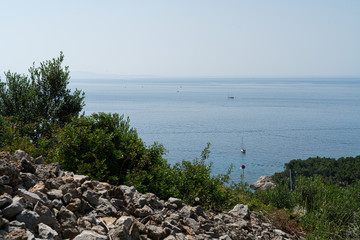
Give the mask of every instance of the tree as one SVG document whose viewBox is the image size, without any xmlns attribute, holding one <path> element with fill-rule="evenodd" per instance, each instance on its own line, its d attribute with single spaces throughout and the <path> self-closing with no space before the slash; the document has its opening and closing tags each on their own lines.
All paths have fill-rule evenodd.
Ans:
<svg viewBox="0 0 360 240">
<path fill-rule="evenodd" d="M 76 89 L 72 95 L 71 92 L 67 87 L 70 79 L 70 73 L 67 65 L 63 69 L 61 65 L 64 59 L 64 55 L 61 51 L 59 58 L 50 60 L 40 63 L 40 67 L 35 68 L 35 64 L 29 69 L 31 82 L 32 86 L 36 93 L 34 100 L 36 105 L 35 108 L 37 112 L 38 116 L 51 122 L 56 122 L 62 124 L 70 121 L 73 116 L 78 116 L 84 105 L 84 93 Z"/>
<path fill-rule="evenodd" d="M 30 136 L 31 140 L 36 143 L 40 137 L 51 134 L 51 126 L 58 125 L 62 126 L 74 117 L 78 116 L 84 106 L 84 93 L 76 89 L 73 93 L 67 87 L 70 77 L 70 73 L 67 66 L 62 68 L 62 64 L 65 56 L 60 51 L 60 57 L 40 63 L 40 67 L 35 67 L 35 63 L 29 70 L 30 76 L 22 75 L 8 71 L 5 75 L 7 82 L 0 82 L 0 114 L 5 117 L 12 117 L 13 121 L 21 128 L 20 133 L 24 136 Z M 29 132 L 25 129 L 31 129 Z"/>
<path fill-rule="evenodd" d="M 8 71 L 5 75 L 6 79 L 6 83 L 0 83 L 0 114 L 3 116 L 16 116 L 22 120 L 26 122 L 33 118 L 33 102 L 35 93 L 33 88 L 27 76 L 14 73 Z"/>
</svg>

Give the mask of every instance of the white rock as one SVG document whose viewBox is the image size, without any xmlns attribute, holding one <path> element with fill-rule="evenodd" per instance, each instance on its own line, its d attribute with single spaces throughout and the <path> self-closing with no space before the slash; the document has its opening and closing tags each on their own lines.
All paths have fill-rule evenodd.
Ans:
<svg viewBox="0 0 360 240">
<path fill-rule="evenodd" d="M 108 238 L 107 236 L 99 234 L 93 231 L 85 230 L 82 232 L 73 239 L 74 240 L 107 240 Z"/>
</svg>

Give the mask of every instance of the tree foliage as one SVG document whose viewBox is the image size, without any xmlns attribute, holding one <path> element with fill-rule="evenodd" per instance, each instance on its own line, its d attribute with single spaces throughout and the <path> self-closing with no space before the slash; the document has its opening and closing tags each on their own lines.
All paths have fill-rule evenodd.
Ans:
<svg viewBox="0 0 360 240">
<path fill-rule="evenodd" d="M 285 169 L 283 172 L 275 173 L 272 178 L 278 183 L 284 180 L 289 179 L 290 173 L 290 169 L 293 176 L 298 175 L 309 177 L 316 175 L 321 175 L 327 180 L 334 183 L 343 185 L 355 183 L 360 177 L 360 155 L 355 157 L 343 157 L 338 159 L 330 158 L 323 158 L 317 157 L 313 158 L 309 158 L 305 160 L 297 159 L 285 164 Z"/>
<path fill-rule="evenodd" d="M 70 79 L 68 67 L 63 68 L 62 65 L 64 58 L 62 51 L 59 57 L 40 63 L 40 67 L 35 67 L 35 63 L 29 70 L 30 76 L 9 72 L 5 73 L 6 82 L 0 82 L 0 115 L 11 118 L 15 123 L 17 121 L 21 136 L 29 136 L 32 141 L 37 143 L 38 139 L 43 136 L 51 134 L 53 125 L 62 125 L 71 120 L 71 118 L 78 116 L 84 105 L 84 93 L 76 89 L 73 93 L 67 87 Z M 31 124 L 30 133 L 23 126 L 27 124 Z"/>
<path fill-rule="evenodd" d="M 59 57 L 40 63 L 40 67 L 35 67 L 35 63 L 29 70 L 32 87 L 36 93 L 34 99 L 38 116 L 52 122 L 64 123 L 70 121 L 72 117 L 77 116 L 81 111 L 84 105 L 83 98 L 84 100 L 84 93 L 76 89 L 73 94 L 67 87 L 69 83 L 70 74 L 68 65 L 62 68 L 64 57 L 62 51 Z"/>
<path fill-rule="evenodd" d="M 33 112 L 34 104 L 35 92 L 27 76 L 14 73 L 8 71 L 5 75 L 6 79 L 6 83 L 0 83 L 0 114 L 3 116 L 16 116 L 26 123 L 30 120 L 34 118 L 34 110 Z"/>
</svg>

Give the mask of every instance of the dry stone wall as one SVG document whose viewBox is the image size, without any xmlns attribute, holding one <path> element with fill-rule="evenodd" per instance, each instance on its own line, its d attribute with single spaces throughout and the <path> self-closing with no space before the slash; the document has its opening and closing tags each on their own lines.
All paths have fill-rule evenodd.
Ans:
<svg viewBox="0 0 360 240">
<path fill-rule="evenodd" d="M 57 163 L 46 165 L 41 157 L 34 159 L 23 151 L 19 150 L 12 156 L 5 152 L 0 152 L 0 239 L 29 239 L 33 240 L 48 239 L 103 240 L 132 239 L 162 239 L 173 240 L 196 239 L 220 239 L 224 240 L 239 239 L 291 239 L 292 236 L 274 227 L 265 217 L 255 212 L 250 213 L 246 205 L 238 204 L 230 212 L 206 212 L 199 206 L 190 206 L 183 203 L 180 199 L 170 198 L 165 201 L 159 199 L 154 193 L 140 194 L 134 187 L 124 186 L 113 186 L 107 183 L 95 181 L 90 181 L 88 177 L 62 171 Z"/>
</svg>

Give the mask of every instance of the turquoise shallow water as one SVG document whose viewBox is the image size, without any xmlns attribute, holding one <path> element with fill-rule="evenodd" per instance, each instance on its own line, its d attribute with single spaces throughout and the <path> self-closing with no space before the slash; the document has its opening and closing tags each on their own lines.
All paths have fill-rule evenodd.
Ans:
<svg viewBox="0 0 360 240">
<path fill-rule="evenodd" d="M 239 181 L 241 172 L 240 165 L 245 164 L 245 180 L 252 183 L 261 175 L 269 175 L 282 170 L 285 163 L 293 159 L 303 159 L 316 156 L 335 157 L 360 155 L 360 79 L 308 79 L 220 79 L 212 78 L 208 79 L 137 79 L 95 80 L 77 79 L 71 80 L 70 87 L 84 90 L 86 94 L 86 115 L 95 112 L 116 112 L 130 117 L 132 127 L 137 128 L 140 137 L 149 145 L 156 141 L 162 143 L 169 152 L 165 157 L 171 164 L 184 159 L 189 160 L 199 156 L 207 142 L 211 142 L 211 154 L 209 160 L 213 162 L 213 170 L 214 174 L 225 173 L 231 163 L 235 165 L 232 175 L 232 180 Z M 240 153 L 242 138 L 247 154 Z M 227 98 L 233 95 L 233 99 Z"/>
</svg>

